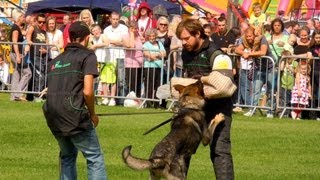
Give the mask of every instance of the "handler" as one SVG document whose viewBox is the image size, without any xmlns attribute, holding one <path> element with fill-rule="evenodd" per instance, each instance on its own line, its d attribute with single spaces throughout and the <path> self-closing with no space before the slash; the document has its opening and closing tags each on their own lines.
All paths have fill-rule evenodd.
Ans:
<svg viewBox="0 0 320 180">
<path fill-rule="evenodd" d="M 64 52 L 57 57 L 48 64 L 48 86 L 47 99 L 43 106 L 43 110 L 48 126 L 58 142 L 60 149 L 60 179 L 77 179 L 76 165 L 76 161 L 78 150 L 82 152 L 87 161 L 88 179 L 98 179 L 100 180 L 107 179 L 106 169 L 103 156 L 95 129 L 99 122 L 98 116 L 96 115 L 94 107 L 94 92 L 93 87 L 94 77 L 98 77 L 97 64 L 97 58 L 93 51 L 86 49 L 89 39 L 90 29 L 84 22 L 78 21 L 70 25 L 69 31 L 71 43 L 68 44 Z"/>
<path fill-rule="evenodd" d="M 212 70 L 220 72 L 226 76 L 233 78 L 232 70 L 233 64 L 230 58 L 221 58 L 222 51 L 215 46 L 206 36 L 202 27 L 198 20 L 190 19 L 186 19 L 178 25 L 176 33 L 177 37 L 182 40 L 183 48 L 182 53 L 182 57 L 184 68 L 184 74 L 190 78 L 199 78 L 208 75 Z M 213 136 L 213 140 L 210 146 L 210 156 L 213 164 L 216 177 L 217 180 L 230 180 L 234 179 L 233 162 L 231 152 L 230 132 L 232 119 L 232 111 L 233 105 L 231 97 L 228 98 L 208 99 L 205 109 L 206 118 L 208 123 L 214 118 L 216 114 L 221 113 L 225 114 L 225 121 L 219 124 Z"/>
</svg>

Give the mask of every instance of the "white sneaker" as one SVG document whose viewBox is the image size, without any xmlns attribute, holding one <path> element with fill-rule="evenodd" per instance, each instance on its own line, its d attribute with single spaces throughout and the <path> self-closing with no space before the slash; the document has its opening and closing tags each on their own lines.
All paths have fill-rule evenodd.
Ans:
<svg viewBox="0 0 320 180">
<path fill-rule="evenodd" d="M 315 119 L 318 121 L 320 121 L 320 118 L 319 117 Z"/>
<path fill-rule="evenodd" d="M 273 118 L 274 117 L 272 113 L 267 113 L 267 118 Z"/>
<path fill-rule="evenodd" d="M 246 113 L 244 113 L 244 116 L 248 116 L 249 117 L 253 115 L 253 111 L 251 110 L 250 110 Z"/>
<path fill-rule="evenodd" d="M 293 111 L 291 111 L 291 115 L 292 119 L 296 119 L 297 118 L 297 114 Z"/>
<path fill-rule="evenodd" d="M 108 106 L 115 106 L 116 104 L 115 100 L 113 99 L 114 98 L 110 99 Z"/>
<path fill-rule="evenodd" d="M 109 103 L 109 99 L 108 98 L 104 98 L 101 104 L 104 105 L 108 105 Z"/>
</svg>

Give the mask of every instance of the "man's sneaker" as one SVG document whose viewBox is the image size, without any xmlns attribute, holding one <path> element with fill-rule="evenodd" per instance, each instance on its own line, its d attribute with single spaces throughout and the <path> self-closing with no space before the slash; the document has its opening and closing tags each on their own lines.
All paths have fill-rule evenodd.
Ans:
<svg viewBox="0 0 320 180">
<path fill-rule="evenodd" d="M 116 104 L 115 100 L 113 99 L 114 98 L 110 99 L 108 106 L 115 106 Z"/>
<path fill-rule="evenodd" d="M 267 118 L 273 118 L 275 116 L 271 113 L 267 113 Z"/>
<path fill-rule="evenodd" d="M 320 118 L 319 117 L 315 119 L 318 121 L 320 121 Z"/>
<path fill-rule="evenodd" d="M 251 110 L 250 110 L 246 113 L 244 113 L 244 116 L 248 116 L 249 117 L 253 115 L 253 111 Z"/>
<path fill-rule="evenodd" d="M 102 102 L 100 103 L 103 105 L 108 105 L 109 103 L 109 99 L 108 98 L 104 98 Z"/>
</svg>

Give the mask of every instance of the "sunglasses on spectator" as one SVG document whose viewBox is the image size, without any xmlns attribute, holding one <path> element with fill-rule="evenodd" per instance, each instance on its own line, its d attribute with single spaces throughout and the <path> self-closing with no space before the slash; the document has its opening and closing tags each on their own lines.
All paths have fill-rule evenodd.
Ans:
<svg viewBox="0 0 320 180">
<path fill-rule="evenodd" d="M 44 24 L 46 22 L 44 21 L 38 21 L 39 24 Z"/>
<path fill-rule="evenodd" d="M 168 26 L 168 24 L 166 24 L 160 23 L 160 26 Z"/>
</svg>

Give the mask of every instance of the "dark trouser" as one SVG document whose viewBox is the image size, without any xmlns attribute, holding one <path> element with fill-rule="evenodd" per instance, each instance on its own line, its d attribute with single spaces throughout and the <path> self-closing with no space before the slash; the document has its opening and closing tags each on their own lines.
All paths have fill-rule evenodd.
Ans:
<svg viewBox="0 0 320 180">
<path fill-rule="evenodd" d="M 213 165 L 216 177 L 217 180 L 233 180 L 234 178 L 233 162 L 231 153 L 231 149 L 230 132 L 232 120 L 232 110 L 233 104 L 231 98 L 223 98 L 219 99 L 208 100 L 205 109 L 206 117 L 208 124 L 218 113 L 223 113 L 225 117 L 225 121 L 220 123 L 217 127 L 213 136 L 213 140 L 210 146 L 210 155 Z"/>
<path fill-rule="evenodd" d="M 291 105 L 291 101 L 290 103 L 291 97 L 291 91 L 292 90 L 281 87 L 280 90 L 280 96 L 279 100 L 280 106 L 285 107 L 290 107 Z M 286 110 L 285 115 L 289 115 L 290 111 L 288 110 Z"/>
<path fill-rule="evenodd" d="M 32 69 L 31 68 L 32 72 L 33 80 L 32 78 L 33 83 L 33 87 L 32 91 L 36 92 L 40 92 L 45 88 L 46 82 L 45 71 L 46 73 L 46 58 L 44 58 L 36 56 L 34 57 L 30 56 L 30 58 Z"/>
<path fill-rule="evenodd" d="M 161 85 L 161 68 L 144 68 L 143 75 L 144 73 L 144 78 L 145 96 L 146 98 L 155 99 L 156 99 L 156 92 L 157 88 Z"/>
<path fill-rule="evenodd" d="M 125 72 L 124 59 L 122 58 L 117 58 L 117 96 L 124 97 L 126 96 L 126 88 L 125 76 Z M 121 98 L 116 100 L 118 105 L 123 105 L 124 103 L 124 99 Z"/>
<path fill-rule="evenodd" d="M 126 92 L 126 94 L 132 91 L 134 91 L 135 92 L 137 97 L 141 97 L 141 84 L 143 79 L 142 78 L 142 68 L 125 68 L 126 84 L 128 92 Z"/>
</svg>

